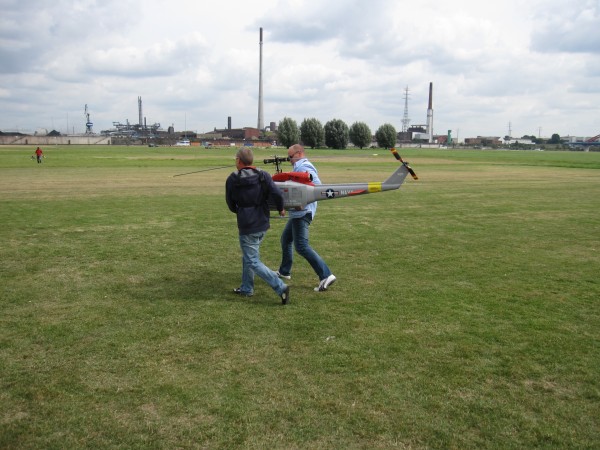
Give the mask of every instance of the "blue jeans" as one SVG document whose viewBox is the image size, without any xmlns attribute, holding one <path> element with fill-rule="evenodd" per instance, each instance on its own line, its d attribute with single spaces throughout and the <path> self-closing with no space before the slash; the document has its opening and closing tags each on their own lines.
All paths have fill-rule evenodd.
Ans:
<svg viewBox="0 0 600 450">
<path fill-rule="evenodd" d="M 239 240 L 242 253 L 242 283 L 240 287 L 241 292 L 245 294 L 253 294 L 254 290 L 254 278 L 255 274 L 264 280 L 279 295 L 283 294 L 287 287 L 272 270 L 265 266 L 260 260 L 260 245 L 266 234 L 265 232 L 244 235 L 240 235 Z"/>
<path fill-rule="evenodd" d="M 290 218 L 287 223 L 281 235 L 282 261 L 278 272 L 284 275 L 290 275 L 293 262 L 294 248 L 298 254 L 306 259 L 318 276 L 320 281 L 331 275 L 330 269 L 316 251 L 313 250 L 309 243 L 309 227 L 312 221 L 312 215 L 309 213 L 301 218 Z"/>
</svg>

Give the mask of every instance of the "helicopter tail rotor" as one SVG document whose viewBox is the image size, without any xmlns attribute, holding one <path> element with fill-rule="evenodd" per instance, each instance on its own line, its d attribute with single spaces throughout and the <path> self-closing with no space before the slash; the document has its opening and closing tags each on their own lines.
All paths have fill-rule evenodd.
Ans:
<svg viewBox="0 0 600 450">
<path fill-rule="evenodd" d="M 395 148 L 390 148 L 390 150 L 397 160 L 401 162 L 407 169 L 411 175 L 414 180 L 418 180 L 418 177 L 414 171 L 409 165 L 408 162 L 403 161 L 402 157 L 399 154 Z"/>
</svg>

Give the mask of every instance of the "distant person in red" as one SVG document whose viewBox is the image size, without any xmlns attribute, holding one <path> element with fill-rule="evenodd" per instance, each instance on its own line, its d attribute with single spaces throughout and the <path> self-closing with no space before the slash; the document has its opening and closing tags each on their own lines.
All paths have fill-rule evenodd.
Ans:
<svg viewBox="0 0 600 450">
<path fill-rule="evenodd" d="M 43 152 L 40 147 L 37 147 L 36 151 L 35 152 L 35 156 L 36 154 L 38 164 L 41 163 L 42 163 L 42 159 L 44 156 L 43 157 Z"/>
</svg>

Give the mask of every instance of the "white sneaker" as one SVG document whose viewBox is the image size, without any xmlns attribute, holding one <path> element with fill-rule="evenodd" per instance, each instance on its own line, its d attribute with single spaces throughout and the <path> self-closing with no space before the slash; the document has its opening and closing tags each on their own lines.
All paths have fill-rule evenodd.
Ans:
<svg viewBox="0 0 600 450">
<path fill-rule="evenodd" d="M 285 278 L 283 279 L 291 280 L 291 275 L 284 275 L 279 272 L 280 271 L 275 271 L 276 275 L 280 278 Z"/>
<path fill-rule="evenodd" d="M 319 286 L 314 288 L 314 291 L 318 292 L 327 290 L 329 286 L 331 286 L 336 280 L 336 279 L 335 275 L 331 274 L 331 275 L 324 279 L 319 283 Z"/>
</svg>

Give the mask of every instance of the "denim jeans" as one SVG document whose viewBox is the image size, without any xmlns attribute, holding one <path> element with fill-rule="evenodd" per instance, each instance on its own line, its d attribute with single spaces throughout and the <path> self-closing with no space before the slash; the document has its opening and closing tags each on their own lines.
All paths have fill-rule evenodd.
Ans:
<svg viewBox="0 0 600 450">
<path fill-rule="evenodd" d="M 293 262 L 294 248 L 298 254 L 306 259 L 316 273 L 320 280 L 327 278 L 331 273 L 330 269 L 316 251 L 313 250 L 309 243 L 309 227 L 312 221 L 312 215 L 309 213 L 301 218 L 290 218 L 287 223 L 281 235 L 282 261 L 279 270 L 279 273 L 290 276 Z"/>
<path fill-rule="evenodd" d="M 260 245 L 266 234 L 265 232 L 244 235 L 240 235 L 239 240 L 242 253 L 242 283 L 240 287 L 241 292 L 247 294 L 253 294 L 254 290 L 254 278 L 255 274 L 264 280 L 279 296 L 286 290 L 287 285 L 281 281 L 275 273 L 260 261 Z"/>
</svg>

